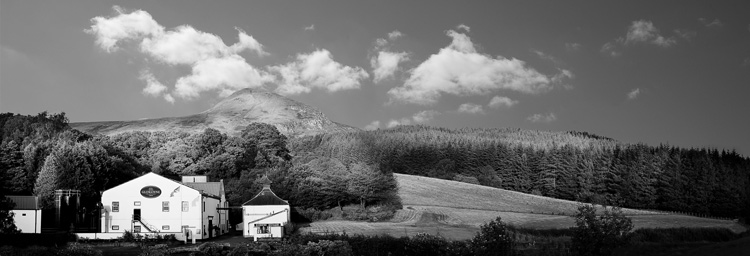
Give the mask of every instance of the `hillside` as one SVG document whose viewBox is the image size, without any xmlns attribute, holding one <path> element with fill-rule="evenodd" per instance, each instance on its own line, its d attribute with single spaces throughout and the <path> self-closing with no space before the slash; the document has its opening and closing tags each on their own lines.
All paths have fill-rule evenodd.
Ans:
<svg viewBox="0 0 750 256">
<path fill-rule="evenodd" d="M 309 135 L 329 132 L 350 131 L 358 129 L 331 121 L 320 111 L 312 107 L 263 89 L 243 89 L 232 94 L 204 112 L 188 116 L 126 121 L 110 121 L 71 123 L 72 128 L 88 133 L 110 135 L 134 131 L 164 131 L 175 130 L 193 133 L 201 132 L 207 128 L 213 128 L 229 135 L 236 135 L 247 125 L 254 122 L 273 124 L 281 133 L 291 137 L 303 135 Z"/>
<path fill-rule="evenodd" d="M 703 148 L 686 149 L 664 145 L 655 146 L 622 143 L 612 139 L 581 132 L 536 131 L 506 128 L 474 128 L 452 129 L 423 126 L 400 126 L 390 129 L 323 134 L 294 138 L 289 141 L 289 148 L 296 155 L 308 154 L 325 156 L 353 162 L 365 162 L 378 166 L 384 171 L 459 181 L 560 199 L 590 202 L 617 202 L 625 207 L 641 209 L 656 209 L 734 218 L 750 215 L 750 159 L 731 151 Z"/>
<path fill-rule="evenodd" d="M 338 220 L 314 222 L 308 227 L 301 228 L 301 232 L 325 233 L 326 232 L 373 235 L 388 234 L 398 237 L 406 235 L 411 236 L 421 233 L 439 235 L 452 240 L 469 239 L 475 235 L 481 225 L 494 219 L 499 216 L 506 223 L 521 227 L 539 229 L 558 229 L 571 227 L 575 225 L 572 215 L 576 212 L 577 202 L 546 197 L 466 183 L 404 174 L 394 174 L 399 184 L 399 195 L 403 204 L 403 209 L 398 211 L 390 222 L 359 222 Z M 623 209 L 624 213 L 633 220 L 634 228 L 716 227 L 729 229 L 735 232 L 743 232 L 747 229 L 734 221 L 713 219 L 632 209 Z"/>
</svg>

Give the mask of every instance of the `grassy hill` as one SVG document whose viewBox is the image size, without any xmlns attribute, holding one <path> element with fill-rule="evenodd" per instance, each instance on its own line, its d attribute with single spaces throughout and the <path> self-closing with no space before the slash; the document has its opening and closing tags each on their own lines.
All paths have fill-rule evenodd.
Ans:
<svg viewBox="0 0 750 256">
<path fill-rule="evenodd" d="M 453 240 L 469 239 L 479 230 L 479 226 L 499 216 L 506 222 L 515 226 L 542 229 L 567 228 L 574 225 L 573 215 L 576 211 L 577 202 L 540 196 L 466 183 L 404 174 L 394 174 L 399 184 L 399 192 L 404 208 L 398 211 L 390 222 L 359 222 L 338 220 L 314 222 L 308 227 L 301 228 L 301 232 L 314 232 L 318 233 L 333 232 L 337 233 L 344 232 L 370 235 L 389 234 L 397 237 L 406 235 L 410 236 L 420 233 L 437 234 Z M 734 221 L 713 219 L 633 209 L 622 209 L 633 220 L 635 228 L 712 227 L 728 228 L 736 232 L 742 232 L 747 229 Z"/>
</svg>

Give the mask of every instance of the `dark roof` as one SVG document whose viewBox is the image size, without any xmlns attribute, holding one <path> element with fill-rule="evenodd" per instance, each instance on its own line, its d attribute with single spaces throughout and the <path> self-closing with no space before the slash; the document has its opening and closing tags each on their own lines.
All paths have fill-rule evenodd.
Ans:
<svg viewBox="0 0 750 256">
<path fill-rule="evenodd" d="M 263 188 L 261 192 L 254 197 L 243 204 L 243 205 L 289 205 L 289 203 L 275 195 L 269 188 Z"/>
<path fill-rule="evenodd" d="M 38 198 L 35 196 L 14 196 L 8 195 L 10 196 L 5 196 L 15 203 L 15 208 L 14 206 L 13 210 L 36 210 L 40 209 L 38 201 Z"/>
<path fill-rule="evenodd" d="M 220 182 L 187 182 L 183 184 L 189 187 L 197 190 L 202 191 L 207 194 L 216 197 L 221 198 L 222 183 Z"/>
</svg>

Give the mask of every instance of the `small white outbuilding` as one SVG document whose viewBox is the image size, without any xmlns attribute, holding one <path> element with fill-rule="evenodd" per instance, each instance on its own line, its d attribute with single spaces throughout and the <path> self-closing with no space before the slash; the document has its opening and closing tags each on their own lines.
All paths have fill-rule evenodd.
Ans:
<svg viewBox="0 0 750 256">
<path fill-rule="evenodd" d="M 288 202 L 280 198 L 273 193 L 270 188 L 271 181 L 264 175 L 260 181 L 263 186 L 262 190 L 256 196 L 244 203 L 242 207 L 243 211 L 243 234 L 245 238 L 253 237 L 255 242 L 260 238 L 282 238 L 287 232 L 291 231 L 290 214 L 290 206 Z"/>
<path fill-rule="evenodd" d="M 16 204 L 11 211 L 14 215 L 14 223 L 18 229 L 20 229 L 22 233 L 41 233 L 41 221 L 42 212 L 40 206 L 39 201 L 37 196 L 9 196 L 6 197 Z"/>
</svg>

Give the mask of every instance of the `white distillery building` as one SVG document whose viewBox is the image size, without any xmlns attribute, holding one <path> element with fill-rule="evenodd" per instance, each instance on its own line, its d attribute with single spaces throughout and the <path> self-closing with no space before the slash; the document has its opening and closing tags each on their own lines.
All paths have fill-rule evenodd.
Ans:
<svg viewBox="0 0 750 256">
<path fill-rule="evenodd" d="M 208 182 L 207 176 L 182 176 L 182 182 L 175 181 L 152 172 L 119 185 L 103 192 L 101 201 L 103 206 L 101 221 L 102 225 L 101 233 L 123 233 L 127 230 L 136 233 L 145 233 L 165 235 L 173 234 L 180 240 L 187 238 L 204 239 L 214 237 L 228 232 L 228 212 L 217 208 L 228 208 L 223 182 Z"/>
<path fill-rule="evenodd" d="M 20 229 L 22 233 L 41 233 L 41 221 L 42 212 L 40 206 L 39 201 L 37 196 L 5 196 L 16 204 L 10 211 L 13 215 L 14 223 L 18 229 Z"/>
<path fill-rule="evenodd" d="M 252 237 L 255 242 L 260 238 L 282 238 L 286 233 L 291 231 L 290 212 L 290 206 L 288 202 L 280 198 L 273 193 L 270 188 L 271 181 L 264 175 L 260 181 L 263 185 L 263 189 L 254 197 L 246 202 L 242 205 L 243 213 L 243 233 L 245 238 Z"/>
</svg>

